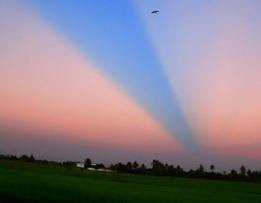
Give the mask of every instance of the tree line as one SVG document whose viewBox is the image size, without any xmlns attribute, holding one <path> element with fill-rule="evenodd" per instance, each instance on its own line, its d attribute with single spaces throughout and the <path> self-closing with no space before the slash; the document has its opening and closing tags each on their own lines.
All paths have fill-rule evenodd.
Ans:
<svg viewBox="0 0 261 203">
<path fill-rule="evenodd" d="M 168 164 L 163 163 L 158 160 L 153 160 L 151 163 L 151 167 L 147 168 L 144 164 L 139 165 L 136 161 L 134 162 L 128 162 L 124 164 L 120 162 L 116 164 L 111 164 L 110 169 L 123 173 L 130 173 L 147 175 L 162 176 L 186 177 L 192 178 L 224 180 L 249 181 L 254 182 L 261 181 L 261 171 L 246 169 L 246 167 L 242 165 L 238 171 L 234 169 L 228 172 L 224 171 L 220 172 L 215 171 L 215 165 L 211 164 L 209 167 L 209 171 L 205 170 L 205 168 L 201 163 L 196 170 L 191 169 L 186 171 L 179 165 L 176 166 Z"/>
<path fill-rule="evenodd" d="M 261 170 L 252 170 L 248 169 L 243 165 L 237 170 L 233 169 L 228 172 L 225 171 L 221 172 L 215 171 L 216 167 L 212 163 L 209 167 L 209 170 L 206 170 L 204 166 L 201 163 L 198 168 L 194 170 L 192 169 L 188 170 L 184 170 L 180 165 L 175 166 L 167 163 L 163 163 L 156 159 L 151 162 L 151 167 L 146 167 L 145 163 L 139 164 L 137 161 L 131 162 L 130 161 L 125 163 L 119 162 L 115 164 L 111 164 L 109 167 L 105 167 L 102 163 L 93 165 L 90 158 L 86 158 L 84 164 L 84 168 L 87 169 L 91 167 L 97 169 L 109 169 L 118 173 L 140 174 L 142 175 L 165 176 L 184 177 L 193 178 L 208 179 L 225 180 L 246 181 L 257 182 L 261 182 Z M 17 157 L 13 155 L 0 155 L 1 160 L 19 161 L 35 163 L 39 163 L 57 165 L 63 166 L 68 169 L 75 168 L 78 162 L 72 161 L 59 162 L 43 160 L 39 160 L 35 159 L 33 155 L 28 156 L 24 155 Z"/>
</svg>

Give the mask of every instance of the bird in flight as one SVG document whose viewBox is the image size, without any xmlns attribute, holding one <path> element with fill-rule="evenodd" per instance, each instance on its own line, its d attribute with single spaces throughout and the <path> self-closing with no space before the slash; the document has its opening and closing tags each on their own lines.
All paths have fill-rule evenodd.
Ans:
<svg viewBox="0 0 261 203">
<path fill-rule="evenodd" d="M 154 10 L 150 13 L 153 14 L 158 14 L 159 12 L 159 10 Z"/>
</svg>

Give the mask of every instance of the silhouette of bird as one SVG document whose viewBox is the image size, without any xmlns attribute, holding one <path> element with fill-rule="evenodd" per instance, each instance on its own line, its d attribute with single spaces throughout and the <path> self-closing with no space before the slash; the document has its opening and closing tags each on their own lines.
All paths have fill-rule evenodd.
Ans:
<svg viewBox="0 0 261 203">
<path fill-rule="evenodd" d="M 150 13 L 153 14 L 158 14 L 159 12 L 159 10 L 154 10 Z"/>
</svg>

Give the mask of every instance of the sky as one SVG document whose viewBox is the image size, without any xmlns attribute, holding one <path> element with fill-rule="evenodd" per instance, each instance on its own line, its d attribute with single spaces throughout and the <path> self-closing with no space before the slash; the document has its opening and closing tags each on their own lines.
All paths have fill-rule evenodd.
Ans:
<svg viewBox="0 0 261 203">
<path fill-rule="evenodd" d="M 0 153 L 21 154 L 33 154 L 37 157 L 61 161 L 66 160 L 82 160 L 88 156 L 98 162 L 109 163 L 128 160 L 149 163 L 153 159 L 158 159 L 175 165 L 179 164 L 189 168 L 194 168 L 201 164 L 215 164 L 217 169 L 225 169 L 242 165 L 252 168 L 260 168 L 261 162 L 261 42 L 261 2 L 257 0 L 125 0 L 79 0 L 75 1 L 49 0 L 0 0 Z M 158 14 L 150 14 L 154 10 L 160 10 Z"/>
</svg>

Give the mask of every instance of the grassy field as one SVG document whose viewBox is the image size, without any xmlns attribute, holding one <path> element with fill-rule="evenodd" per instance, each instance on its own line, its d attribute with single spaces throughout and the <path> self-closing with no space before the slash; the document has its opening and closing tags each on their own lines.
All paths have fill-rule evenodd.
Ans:
<svg viewBox="0 0 261 203">
<path fill-rule="evenodd" d="M 237 203 L 246 202 L 261 202 L 261 184 L 257 183 L 219 181 L 193 179 L 166 177 L 157 177 L 111 173 L 107 173 L 88 171 L 82 171 L 77 169 L 67 170 L 63 167 L 40 164 L 33 164 L 18 162 L 0 161 L 0 202 L 36 202 L 40 203 L 45 202 L 158 202 L 212 202 L 233 202 Z"/>
</svg>

